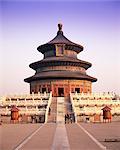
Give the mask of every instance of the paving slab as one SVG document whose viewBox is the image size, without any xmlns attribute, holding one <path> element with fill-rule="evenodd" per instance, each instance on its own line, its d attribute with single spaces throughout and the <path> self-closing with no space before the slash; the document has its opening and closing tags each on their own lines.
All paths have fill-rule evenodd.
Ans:
<svg viewBox="0 0 120 150">
<path fill-rule="evenodd" d="M 54 137 L 56 129 L 56 124 L 49 123 L 51 124 L 45 124 L 32 138 L 25 144 L 19 149 L 22 150 L 51 150 L 51 149 L 53 142 Z"/>
<path fill-rule="evenodd" d="M 0 149 L 3 150 L 12 150 L 22 141 L 29 135 L 33 132 L 38 128 L 40 127 L 40 124 L 2 124 L 4 125 L 0 126 Z"/>
<path fill-rule="evenodd" d="M 76 124 L 66 124 L 66 127 L 68 138 L 70 145 L 70 149 L 73 150 L 101 150 L 101 149 L 88 135 Z"/>
<path fill-rule="evenodd" d="M 119 142 L 109 142 L 105 142 L 105 139 L 111 139 L 111 140 L 112 141 L 112 139 L 119 139 L 120 139 L 120 122 L 112 122 L 110 123 L 81 123 L 79 124 L 83 127 L 91 134 L 100 142 L 108 149 L 111 150 L 120 150 L 120 144 L 119 140 L 117 141 Z"/>
<path fill-rule="evenodd" d="M 96 144 L 95 139 L 99 143 L 104 146 L 109 150 L 120 150 L 120 142 L 105 142 L 105 139 L 120 139 L 120 122 L 114 122 L 112 123 L 87 123 L 73 124 L 75 123 L 69 124 L 54 124 L 56 123 L 42 124 L 3 124 L 0 128 L 0 150 L 19 150 L 15 148 L 18 148 L 22 150 L 73 150 L 98 150 L 103 149 L 98 145 L 100 144 Z M 90 135 L 95 138 L 93 140 L 90 136 Z"/>
</svg>

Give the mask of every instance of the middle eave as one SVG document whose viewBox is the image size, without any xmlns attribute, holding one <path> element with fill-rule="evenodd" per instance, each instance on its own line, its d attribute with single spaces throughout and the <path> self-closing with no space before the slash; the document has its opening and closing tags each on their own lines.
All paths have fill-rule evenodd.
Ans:
<svg viewBox="0 0 120 150">
<path fill-rule="evenodd" d="M 77 66 L 82 67 L 86 69 L 87 69 L 92 66 L 92 64 L 88 62 L 81 60 L 80 60 L 76 58 L 68 57 L 61 56 L 57 57 L 48 57 L 40 61 L 35 62 L 29 65 L 30 67 L 31 68 L 35 70 L 41 67 L 54 66 L 69 66 L 67 65 L 72 66 Z"/>
</svg>

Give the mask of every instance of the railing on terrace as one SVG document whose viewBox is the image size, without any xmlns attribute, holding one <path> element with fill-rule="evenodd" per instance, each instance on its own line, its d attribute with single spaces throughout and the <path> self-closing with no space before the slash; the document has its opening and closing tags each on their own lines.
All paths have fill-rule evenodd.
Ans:
<svg viewBox="0 0 120 150">
<path fill-rule="evenodd" d="M 74 116 L 75 114 L 75 121 L 77 124 L 77 110 L 73 101 L 73 98 L 71 92 L 70 95 L 70 100 L 72 105 Z"/>
<path fill-rule="evenodd" d="M 11 99 L 15 99 L 13 100 L 18 99 L 22 99 L 20 100 L 29 99 L 35 99 L 39 98 L 37 99 L 42 98 L 48 98 L 50 95 L 50 93 L 46 93 L 45 91 L 43 95 L 43 93 L 39 93 L 39 91 L 36 95 L 35 93 L 30 94 L 26 94 L 16 95 L 12 95 L 2 96 L 1 95 L 0 100 L 4 101 L 2 100 Z"/>
<path fill-rule="evenodd" d="M 48 120 L 48 116 L 50 105 L 51 105 L 52 97 L 52 92 L 51 90 L 50 95 L 48 102 L 47 108 L 45 114 L 45 122 L 46 124 Z"/>
<path fill-rule="evenodd" d="M 41 101 L 45 103 L 46 103 L 46 100 L 48 100 L 50 95 L 50 93 L 46 93 L 42 94 L 38 93 L 40 94 L 32 94 L 26 95 L 24 98 L 24 95 L 19 95 L 21 96 L 17 95 L 18 96 L 14 95 L 9 97 L 8 96 L 4 97 L 1 97 L 1 104 L 4 104 L 2 105 L 6 104 L 10 104 L 11 102 L 11 104 L 24 103 L 30 103 L 28 102 L 32 103 L 41 102 Z"/>
<path fill-rule="evenodd" d="M 92 106 L 96 105 L 98 106 L 107 105 L 120 105 L 120 100 L 115 101 L 111 100 L 107 101 L 109 100 L 79 100 L 77 101 L 73 99 L 74 103 L 75 106 L 80 105 L 91 105 L 89 106 L 94 105 Z"/>
<path fill-rule="evenodd" d="M 115 100 L 115 95 L 113 94 L 97 93 L 93 93 L 89 94 L 91 93 L 86 94 L 82 93 L 70 93 L 70 97 L 74 113 L 75 113 L 76 123 L 77 121 L 77 116 L 79 116 L 81 114 L 93 114 L 98 113 L 96 114 L 101 114 L 103 113 L 102 108 L 107 105 L 111 107 L 112 110 L 111 111 L 112 114 L 120 114 L 120 101 L 118 96 Z"/>
<path fill-rule="evenodd" d="M 116 94 L 112 92 L 110 93 L 111 92 L 104 93 L 106 92 L 100 93 L 79 93 L 75 92 L 77 93 L 71 93 L 72 96 L 77 98 L 81 98 L 83 100 L 88 99 L 93 100 L 94 99 L 99 100 L 100 99 L 104 99 L 108 100 L 112 98 L 113 99 L 120 100 L 120 94 Z"/>
<path fill-rule="evenodd" d="M 1 97 L 0 110 L 0 114 L 7 114 L 5 115 L 12 113 L 10 112 L 11 108 L 12 105 L 16 105 L 20 110 L 20 114 L 39 114 L 44 113 L 44 115 L 46 110 L 47 110 L 46 106 L 50 104 L 49 99 L 51 99 L 51 93 L 47 93 L 41 94 L 42 93 L 35 94 L 31 93 L 33 94 L 23 95 L 15 95 L 10 97 L 6 96 L 8 97 Z M 33 108 L 34 107 L 36 108 Z"/>
<path fill-rule="evenodd" d="M 119 99 L 115 99 L 114 100 L 115 96 L 114 94 L 109 94 L 105 93 L 107 94 L 103 93 L 104 94 L 100 93 L 90 93 L 86 94 L 82 93 L 72 93 L 70 94 L 73 100 L 75 105 L 106 105 L 104 104 L 109 105 L 120 105 L 120 101 Z"/>
</svg>

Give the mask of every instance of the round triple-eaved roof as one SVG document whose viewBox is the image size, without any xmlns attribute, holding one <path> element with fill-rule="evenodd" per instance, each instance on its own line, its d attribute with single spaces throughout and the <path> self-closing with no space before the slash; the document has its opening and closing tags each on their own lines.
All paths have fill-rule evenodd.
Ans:
<svg viewBox="0 0 120 150">
<path fill-rule="evenodd" d="M 41 45 L 37 48 L 38 51 L 44 54 L 45 52 L 50 50 L 53 49 L 56 44 L 64 44 L 66 47 L 71 46 L 73 51 L 76 51 L 78 53 L 82 51 L 83 50 L 83 46 L 82 46 L 71 41 L 64 36 L 62 29 L 62 24 L 58 24 L 58 31 L 56 37 L 52 39 L 52 40 L 45 44 Z"/>
</svg>

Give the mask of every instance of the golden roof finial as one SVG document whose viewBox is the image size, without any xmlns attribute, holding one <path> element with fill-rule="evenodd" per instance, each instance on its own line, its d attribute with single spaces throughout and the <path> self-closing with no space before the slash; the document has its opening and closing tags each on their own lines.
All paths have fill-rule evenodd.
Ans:
<svg viewBox="0 0 120 150">
<path fill-rule="evenodd" d="M 58 27 L 59 31 L 62 31 L 62 24 L 60 23 L 59 22 Z"/>
</svg>

